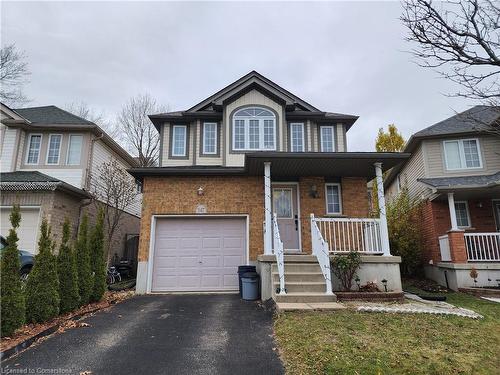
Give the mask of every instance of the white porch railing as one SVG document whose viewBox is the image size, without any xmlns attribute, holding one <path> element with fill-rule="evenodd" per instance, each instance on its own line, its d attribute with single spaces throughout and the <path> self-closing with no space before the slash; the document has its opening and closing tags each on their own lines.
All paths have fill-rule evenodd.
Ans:
<svg viewBox="0 0 500 375">
<path fill-rule="evenodd" d="M 272 218 L 273 230 L 273 251 L 275 255 L 276 259 L 279 276 L 280 286 L 278 294 L 286 294 L 285 284 L 284 267 L 284 250 L 283 243 L 281 240 L 280 235 L 276 213 L 274 213 Z"/>
<path fill-rule="evenodd" d="M 321 270 L 325 279 L 326 287 L 326 294 L 333 294 L 332 287 L 331 273 L 329 253 L 329 245 L 324 239 L 320 230 L 317 225 L 317 222 L 313 214 L 311 214 L 311 229 L 312 251 L 313 255 L 315 255 L 321 268 Z"/>
<path fill-rule="evenodd" d="M 464 237 L 468 260 L 471 261 L 500 261 L 500 232 L 491 232 L 489 233 L 465 233 Z"/>
<path fill-rule="evenodd" d="M 372 218 L 314 218 L 312 215 L 310 219 L 316 223 L 321 234 L 324 239 L 329 245 L 329 251 L 333 253 L 344 253 L 353 251 L 358 252 L 374 254 L 380 254 L 384 253 L 382 245 L 381 230 L 381 224 L 380 219 Z"/>
<path fill-rule="evenodd" d="M 451 258 L 449 240 L 448 235 L 443 235 L 439 237 L 439 243 L 441 258 L 442 261 L 449 261 L 453 260 Z"/>
</svg>

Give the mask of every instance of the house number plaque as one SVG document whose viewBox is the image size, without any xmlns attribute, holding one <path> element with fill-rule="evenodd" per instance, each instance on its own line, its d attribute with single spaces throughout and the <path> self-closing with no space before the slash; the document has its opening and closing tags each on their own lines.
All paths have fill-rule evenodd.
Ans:
<svg viewBox="0 0 500 375">
<path fill-rule="evenodd" d="M 196 209 L 196 213 L 199 214 L 203 214 L 207 213 L 207 209 L 205 205 L 201 204 L 199 205 L 197 205 Z"/>
</svg>

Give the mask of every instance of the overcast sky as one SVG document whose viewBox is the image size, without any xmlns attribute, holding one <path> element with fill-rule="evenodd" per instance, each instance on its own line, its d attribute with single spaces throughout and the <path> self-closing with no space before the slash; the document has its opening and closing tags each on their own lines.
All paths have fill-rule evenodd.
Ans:
<svg viewBox="0 0 500 375">
<path fill-rule="evenodd" d="M 149 93 L 172 110 L 185 110 L 253 69 L 322 110 L 358 115 L 359 119 L 348 133 L 349 151 L 372 151 L 378 127 L 394 122 L 406 138 L 416 131 L 448 117 L 476 103 L 462 99 L 446 97 L 443 93 L 454 92 L 456 87 L 442 79 L 435 72 L 418 67 L 407 52 L 412 47 L 404 39 L 406 31 L 399 20 L 401 9 L 399 2 L 261 3 L 174 3 L 164 2 L 9 3 L 1 1 L 1 45 L 13 43 L 26 53 L 32 75 L 25 91 L 32 100 L 29 106 L 50 105 L 64 106 L 72 102 L 84 102 L 113 119 L 125 101 L 138 93 Z"/>
</svg>

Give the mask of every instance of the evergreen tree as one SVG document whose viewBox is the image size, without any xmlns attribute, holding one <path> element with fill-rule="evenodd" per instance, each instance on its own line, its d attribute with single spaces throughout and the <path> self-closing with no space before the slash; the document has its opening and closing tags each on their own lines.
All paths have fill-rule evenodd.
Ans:
<svg viewBox="0 0 500 375">
<path fill-rule="evenodd" d="M 70 224 L 68 219 L 65 219 L 63 226 L 63 230 L 62 239 L 57 260 L 57 268 L 59 280 L 60 312 L 62 314 L 76 309 L 79 305 L 78 273 L 74 251 L 68 243 L 70 236 Z"/>
<path fill-rule="evenodd" d="M 53 253 L 54 244 L 51 235 L 51 230 L 45 218 L 42 221 L 40 229 L 40 238 L 38 242 L 38 253 L 35 257 L 35 263 L 28 279 L 26 287 L 26 311 L 27 321 L 35 323 L 46 321 L 58 315 L 60 302 L 59 291 L 59 282 L 57 272 L 57 265 L 56 258 Z"/>
<path fill-rule="evenodd" d="M 84 215 L 80 225 L 77 242 L 75 248 L 77 265 L 79 294 L 80 300 L 80 306 L 89 303 L 91 293 L 93 284 L 92 283 L 91 258 L 89 253 L 88 234 L 88 220 L 87 215 Z"/>
<path fill-rule="evenodd" d="M 104 256 L 104 212 L 100 208 L 95 226 L 92 231 L 89 243 L 93 276 L 93 286 L 90 299 L 92 303 L 101 300 L 107 287 L 106 282 L 106 266 Z"/>
<path fill-rule="evenodd" d="M 25 322 L 25 303 L 23 290 L 19 272 L 20 268 L 20 262 L 18 249 L 17 245 L 18 239 L 16 230 L 19 226 L 21 218 L 19 205 L 14 205 L 10 217 L 11 227 L 7 239 L 7 246 L 3 249 L 0 262 L 1 278 L 0 288 L 1 298 L 1 336 L 9 336 Z"/>
</svg>

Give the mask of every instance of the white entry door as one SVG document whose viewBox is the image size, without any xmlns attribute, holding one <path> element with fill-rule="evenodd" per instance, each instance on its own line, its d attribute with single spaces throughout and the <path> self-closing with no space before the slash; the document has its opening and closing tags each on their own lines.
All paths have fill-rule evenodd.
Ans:
<svg viewBox="0 0 500 375">
<path fill-rule="evenodd" d="M 277 185 L 273 184 L 272 192 L 273 196 L 273 213 L 276 213 L 280 235 L 283 245 L 285 251 L 290 252 L 300 252 L 300 225 L 298 211 L 298 204 L 297 185 Z"/>
<path fill-rule="evenodd" d="M 151 291 L 156 292 L 183 291 L 233 291 L 238 289 L 238 280 L 237 271 L 238 265 L 246 265 L 246 219 L 240 217 L 226 218 L 206 217 L 198 218 L 187 217 L 185 218 L 159 218 L 156 222 Z"/>
</svg>

